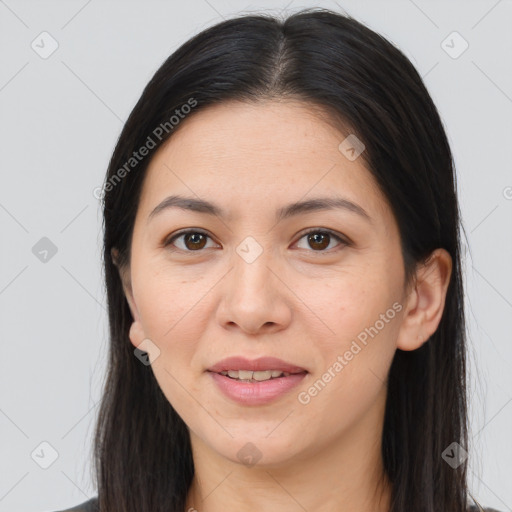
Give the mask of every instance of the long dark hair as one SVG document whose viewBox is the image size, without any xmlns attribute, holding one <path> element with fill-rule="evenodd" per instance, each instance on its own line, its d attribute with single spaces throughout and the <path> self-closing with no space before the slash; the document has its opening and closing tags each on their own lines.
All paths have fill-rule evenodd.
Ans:
<svg viewBox="0 0 512 512">
<path fill-rule="evenodd" d="M 108 369 L 95 433 L 94 466 L 100 512 L 183 512 L 194 469 L 187 427 L 162 393 L 150 367 L 136 359 L 128 334 L 132 319 L 118 271 L 111 258 L 111 248 L 118 248 L 120 268 L 126 268 L 130 261 L 131 238 L 143 180 L 152 153 L 188 120 L 206 107 L 228 100 L 254 101 L 285 98 L 297 99 L 319 108 L 342 133 L 354 133 L 367 147 L 361 156 L 389 202 L 399 227 L 407 281 L 413 278 L 416 263 L 425 261 L 437 247 L 449 251 L 453 264 L 443 315 L 437 330 L 421 348 L 413 351 L 397 350 L 389 374 L 382 446 L 383 465 L 392 485 L 392 512 L 462 512 L 467 510 L 466 461 L 454 468 L 443 460 L 442 452 L 454 442 L 467 449 L 467 419 L 465 326 L 460 254 L 460 216 L 452 155 L 440 116 L 415 67 L 393 44 L 351 17 L 323 9 L 306 9 L 283 19 L 265 14 L 240 16 L 208 28 L 185 43 L 163 63 L 147 85 L 125 124 L 110 161 L 104 185 L 104 267 L 107 292 L 110 333 Z M 148 156 L 135 160 L 133 152 L 144 146 L 151 148 Z"/>
</svg>

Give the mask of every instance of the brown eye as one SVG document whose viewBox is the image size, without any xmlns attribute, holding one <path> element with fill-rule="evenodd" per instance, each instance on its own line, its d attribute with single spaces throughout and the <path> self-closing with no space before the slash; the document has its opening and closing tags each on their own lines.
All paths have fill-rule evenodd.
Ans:
<svg viewBox="0 0 512 512">
<path fill-rule="evenodd" d="M 328 247 L 330 240 L 330 235 L 323 233 L 315 233 L 307 235 L 308 239 L 308 243 L 310 244 L 313 249 L 318 250 L 316 249 L 322 250 Z"/>
<path fill-rule="evenodd" d="M 339 241 L 341 246 L 348 245 L 341 237 L 329 231 L 316 229 L 313 229 L 303 235 L 300 239 L 306 238 L 307 240 L 308 247 L 312 249 L 317 252 L 327 252 L 326 250 L 330 245 L 333 239 Z"/>
<path fill-rule="evenodd" d="M 176 245 L 177 248 L 182 250 L 186 252 L 196 252 L 201 250 L 205 248 L 208 239 L 210 238 L 207 234 L 200 231 L 189 230 L 189 231 L 182 232 L 174 236 L 166 242 L 165 241 L 164 246 L 175 245 L 174 242 L 177 240 L 182 239 L 182 246 Z"/>
<path fill-rule="evenodd" d="M 212 237 L 201 231 L 193 230 L 189 230 L 177 234 L 164 243 L 164 247 L 172 246 L 184 252 L 199 252 L 206 247 L 207 241 Z M 338 241 L 338 247 L 349 245 L 349 243 L 334 233 L 328 230 L 313 229 L 301 236 L 300 240 L 307 238 L 307 245 L 306 249 L 313 249 L 314 252 L 327 252 L 333 241 Z M 182 238 L 181 245 L 174 243 Z"/>
<path fill-rule="evenodd" d="M 193 250 L 201 249 L 205 246 L 206 242 L 206 236 L 201 233 L 193 233 L 189 234 L 184 234 L 184 243 L 187 248 Z"/>
</svg>

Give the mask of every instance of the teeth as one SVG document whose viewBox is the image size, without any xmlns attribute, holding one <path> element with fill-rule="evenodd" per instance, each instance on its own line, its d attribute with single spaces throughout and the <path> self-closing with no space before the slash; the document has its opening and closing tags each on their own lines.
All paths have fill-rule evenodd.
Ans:
<svg viewBox="0 0 512 512">
<path fill-rule="evenodd" d="M 253 371 L 253 376 L 252 378 L 257 381 L 261 381 L 268 380 L 271 378 L 272 372 L 270 371 L 255 371 L 254 373 Z"/>
<path fill-rule="evenodd" d="M 231 378 L 246 382 L 256 382 L 269 380 L 272 378 L 277 378 L 282 376 L 286 377 L 290 375 L 290 373 L 277 370 L 256 371 L 238 370 L 221 371 L 220 373 L 221 375 L 228 376 Z"/>
</svg>

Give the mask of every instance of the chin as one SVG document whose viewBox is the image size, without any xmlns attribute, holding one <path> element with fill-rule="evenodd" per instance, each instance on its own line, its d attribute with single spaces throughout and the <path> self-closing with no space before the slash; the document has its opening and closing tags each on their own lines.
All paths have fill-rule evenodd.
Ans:
<svg viewBox="0 0 512 512">
<path fill-rule="evenodd" d="M 255 433 L 255 435 L 250 435 L 246 432 L 243 436 L 236 436 L 227 443 L 223 443 L 218 446 L 213 445 L 212 447 L 218 454 L 235 463 L 250 468 L 254 467 L 265 468 L 271 468 L 280 466 L 289 463 L 297 454 L 297 443 L 289 438 L 276 438 L 264 437 L 268 434 Z M 293 451 L 290 450 L 290 446 L 293 446 Z"/>
</svg>

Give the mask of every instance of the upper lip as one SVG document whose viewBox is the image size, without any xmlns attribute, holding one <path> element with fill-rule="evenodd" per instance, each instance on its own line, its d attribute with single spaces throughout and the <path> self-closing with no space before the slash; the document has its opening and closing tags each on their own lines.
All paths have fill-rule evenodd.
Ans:
<svg viewBox="0 0 512 512">
<path fill-rule="evenodd" d="M 223 359 L 207 369 L 209 371 L 217 373 L 224 371 L 235 370 L 262 371 L 271 370 L 278 370 L 289 373 L 299 373 L 308 371 L 303 368 L 284 361 L 278 358 L 272 357 L 262 357 L 251 360 L 241 356 L 236 356 Z"/>
</svg>

